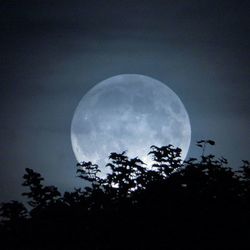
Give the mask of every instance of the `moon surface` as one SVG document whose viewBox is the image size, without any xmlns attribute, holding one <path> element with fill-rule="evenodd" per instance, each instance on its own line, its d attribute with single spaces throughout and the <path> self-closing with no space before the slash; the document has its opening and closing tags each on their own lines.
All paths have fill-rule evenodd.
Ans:
<svg viewBox="0 0 250 250">
<path fill-rule="evenodd" d="M 74 153 L 78 162 L 86 161 L 90 161 L 99 165 L 102 171 L 107 173 L 105 166 L 108 161 L 108 157 L 111 152 L 121 153 L 126 150 L 129 157 L 138 157 L 147 164 L 153 163 L 151 157 L 147 155 L 152 145 L 161 146 L 165 146 L 171 144 L 182 149 L 182 159 L 184 160 L 188 152 L 191 138 L 191 129 L 189 117 L 185 108 L 179 97 L 169 88 L 164 84 L 157 80 L 147 76 L 135 74 L 124 74 L 111 77 L 99 83 L 86 93 L 80 101 L 74 113 L 71 126 L 71 140 Z"/>
</svg>

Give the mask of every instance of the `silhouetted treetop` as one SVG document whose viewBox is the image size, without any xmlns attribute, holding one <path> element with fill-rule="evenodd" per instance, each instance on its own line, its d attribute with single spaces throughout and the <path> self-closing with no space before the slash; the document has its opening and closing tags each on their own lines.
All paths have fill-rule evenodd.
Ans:
<svg viewBox="0 0 250 250">
<path fill-rule="evenodd" d="M 138 158 L 129 158 L 124 151 L 120 153 L 112 152 L 109 157 L 109 163 L 105 166 L 110 170 L 107 175 L 102 175 L 100 166 L 91 162 L 82 162 L 77 164 L 77 176 L 85 181 L 82 188 L 75 189 L 71 192 L 65 192 L 62 196 L 55 186 L 43 186 L 43 176 L 28 167 L 23 177 L 23 185 L 29 190 L 22 195 L 27 197 L 31 209 L 26 209 L 24 205 L 17 201 L 1 204 L 0 215 L 3 219 L 0 225 L 0 232 L 8 249 L 88 249 L 179 249 L 243 249 L 250 236 L 249 226 L 250 222 L 250 164 L 245 159 L 239 171 L 234 171 L 223 157 L 218 158 L 206 152 L 208 145 L 212 146 L 216 143 L 211 140 L 199 140 L 196 145 L 202 149 L 201 158 L 190 158 L 184 161 L 181 160 L 181 149 L 172 145 L 158 147 L 154 145 L 150 148 L 149 154 L 152 158 L 153 162 L 150 167 Z"/>
<path fill-rule="evenodd" d="M 56 186 L 43 186 L 42 182 L 43 182 L 44 178 L 38 173 L 31 169 L 27 168 L 26 169 L 25 168 L 26 172 L 23 177 L 24 181 L 22 185 L 29 188 L 29 192 L 25 192 L 21 195 L 26 196 L 27 196 L 29 205 L 35 209 L 31 210 L 33 211 L 44 208 L 56 202 L 57 200 L 60 196 L 61 195 Z"/>
</svg>

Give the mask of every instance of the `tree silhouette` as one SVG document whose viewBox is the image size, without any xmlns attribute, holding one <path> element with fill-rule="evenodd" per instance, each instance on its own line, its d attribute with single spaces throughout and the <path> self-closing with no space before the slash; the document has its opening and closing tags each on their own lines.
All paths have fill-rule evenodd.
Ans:
<svg viewBox="0 0 250 250">
<path fill-rule="evenodd" d="M 6 221 L 11 222 L 15 222 L 25 219 L 27 215 L 27 210 L 23 204 L 17 201 L 13 201 L 6 203 L 2 203 L 2 205 L 0 209 L 0 214 L 4 219 L 6 223 Z"/>
<path fill-rule="evenodd" d="M 25 192 L 21 195 L 29 197 L 28 198 L 28 203 L 33 209 L 31 210 L 31 214 L 37 213 L 47 207 L 55 203 L 60 195 L 61 195 L 56 186 L 44 186 L 43 187 L 42 182 L 44 179 L 40 174 L 32 170 L 33 169 L 26 168 L 26 173 L 23 177 L 24 181 L 22 185 L 29 188 L 29 192 Z"/>
<path fill-rule="evenodd" d="M 159 148 L 159 147 L 153 145 L 152 147 L 151 145 L 151 151 L 148 153 L 153 155 L 153 160 L 157 163 L 152 165 L 152 167 L 157 169 L 157 173 L 158 172 L 165 177 L 167 177 L 173 172 L 179 168 L 181 167 L 181 149 L 177 147 L 178 148 L 174 148 L 173 145 L 164 146 Z"/>
<path fill-rule="evenodd" d="M 250 235 L 250 167 L 248 161 L 243 161 L 243 165 L 238 172 L 229 167 L 226 158 L 218 158 L 206 152 L 208 145 L 212 146 L 216 143 L 211 140 L 199 140 L 196 145 L 202 149 L 201 158 L 191 158 L 183 162 L 181 160 L 181 149 L 171 145 L 160 147 L 153 145 L 149 153 L 155 162 L 149 167 L 138 158 L 129 158 L 125 151 L 121 153 L 111 153 L 109 157 L 110 162 L 106 166 L 110 170 L 106 177 L 102 177 L 99 166 L 90 162 L 82 162 L 77 164 L 77 176 L 90 184 L 83 189 L 76 189 L 72 192 L 65 192 L 62 196 L 55 186 L 43 186 L 43 176 L 31 169 L 26 169 L 23 185 L 29 189 L 23 195 L 28 198 L 28 203 L 31 209 L 26 209 L 22 202 L 12 201 L 1 205 L 0 214 L 3 219 L 0 225 L 0 232 L 6 249 L 141 249 L 245 249 Z"/>
</svg>

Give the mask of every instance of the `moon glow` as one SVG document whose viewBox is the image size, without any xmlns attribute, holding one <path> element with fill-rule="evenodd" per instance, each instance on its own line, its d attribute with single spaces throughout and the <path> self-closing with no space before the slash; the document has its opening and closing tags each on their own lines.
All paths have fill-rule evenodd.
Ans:
<svg viewBox="0 0 250 250">
<path fill-rule="evenodd" d="M 165 146 L 171 144 L 182 149 L 182 159 L 184 160 L 188 152 L 191 138 L 191 130 L 190 121 L 186 109 L 178 96 L 169 88 L 161 82 L 150 77 L 136 74 L 124 74 L 112 77 L 105 80 L 96 85 L 85 94 L 79 103 L 74 113 L 71 125 L 71 140 L 74 153 L 78 162 L 87 161 L 98 164 L 104 172 L 108 170 L 104 167 L 108 161 L 108 157 L 111 152 L 121 153 L 126 150 L 129 157 L 138 157 L 147 164 L 151 164 L 151 157 L 147 155 L 152 145 L 161 146 Z"/>
</svg>

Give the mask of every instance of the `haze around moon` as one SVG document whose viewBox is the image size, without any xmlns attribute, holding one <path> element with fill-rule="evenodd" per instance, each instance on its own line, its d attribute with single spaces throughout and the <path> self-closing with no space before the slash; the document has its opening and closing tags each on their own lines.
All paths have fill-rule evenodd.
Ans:
<svg viewBox="0 0 250 250">
<path fill-rule="evenodd" d="M 152 145 L 161 146 L 165 146 L 171 144 L 182 149 L 182 159 L 184 160 L 188 152 L 191 139 L 191 129 L 189 117 L 185 108 L 179 97 L 168 87 L 160 81 L 147 76 L 135 74 L 124 74 L 111 77 L 99 83 L 87 92 L 80 101 L 74 113 L 71 125 L 71 140 L 74 153 L 78 162 L 87 161 L 98 164 L 105 173 L 107 171 L 105 166 L 108 161 L 108 157 L 111 152 L 121 153 L 126 150 L 129 157 L 138 157 L 149 165 L 152 161 L 151 157 L 147 155 Z"/>
</svg>

